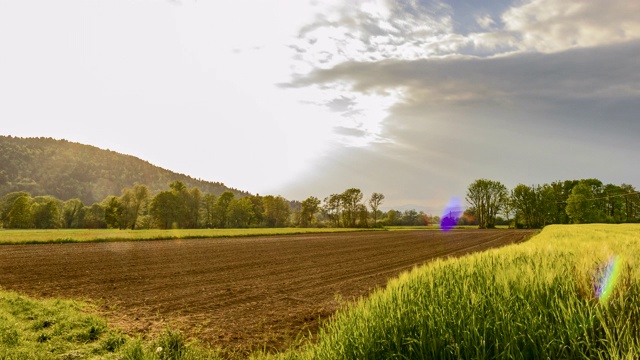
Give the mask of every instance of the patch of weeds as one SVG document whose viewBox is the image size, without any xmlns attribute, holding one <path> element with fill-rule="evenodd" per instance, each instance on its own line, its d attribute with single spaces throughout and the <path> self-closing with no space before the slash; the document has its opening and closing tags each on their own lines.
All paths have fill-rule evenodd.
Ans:
<svg viewBox="0 0 640 360">
<path fill-rule="evenodd" d="M 55 320 L 48 318 L 46 319 L 36 321 L 32 327 L 33 331 L 38 331 L 49 328 L 55 324 L 56 322 Z M 31 319 L 34 320 L 36 319 Z"/>
<path fill-rule="evenodd" d="M 50 335 L 49 335 L 45 333 L 40 333 L 36 339 L 37 342 L 42 343 L 46 342 L 51 339 Z"/>
<path fill-rule="evenodd" d="M 7 347 L 12 347 L 16 346 L 19 342 L 20 338 L 18 331 L 15 329 L 0 329 L 0 344 L 1 344 Z"/>
<path fill-rule="evenodd" d="M 78 330 L 70 334 L 69 340 L 84 343 L 89 343 L 98 340 L 101 336 L 107 332 L 106 325 L 102 322 L 91 318 L 87 318 L 87 320 L 83 326 L 78 326 Z"/>
<path fill-rule="evenodd" d="M 71 360 L 80 359 L 85 357 L 85 354 L 80 351 L 74 350 L 72 350 L 64 354 L 60 355 L 60 359 L 63 360 Z"/>
<path fill-rule="evenodd" d="M 120 349 L 126 342 L 126 338 L 123 334 L 119 333 L 111 333 L 102 341 L 102 349 L 108 352 L 114 352 Z"/>
<path fill-rule="evenodd" d="M 183 357 L 187 352 L 187 348 L 183 334 L 179 331 L 174 331 L 167 329 L 160 337 L 157 341 L 157 345 L 156 352 L 161 360 L 179 359 Z"/>
<path fill-rule="evenodd" d="M 145 352 L 142 343 L 139 339 L 135 339 L 137 340 L 130 341 L 122 353 L 122 360 L 141 360 L 150 358 L 150 356 L 145 356 Z"/>
</svg>

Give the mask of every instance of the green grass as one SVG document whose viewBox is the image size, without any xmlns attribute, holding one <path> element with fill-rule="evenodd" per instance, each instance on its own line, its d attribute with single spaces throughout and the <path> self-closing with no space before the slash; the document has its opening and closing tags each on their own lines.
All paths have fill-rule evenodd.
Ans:
<svg viewBox="0 0 640 360">
<path fill-rule="evenodd" d="M 0 359 L 128 359 L 159 359 L 220 359 L 215 351 L 206 350 L 196 344 L 188 343 L 179 332 L 168 330 L 154 339 L 148 340 L 133 338 L 115 330 L 109 329 L 104 319 L 92 314 L 92 307 L 82 302 L 65 300 L 36 300 L 8 291 L 0 290 Z"/>
<path fill-rule="evenodd" d="M 640 359 L 640 225 L 583 225 L 579 226 L 549 226 L 529 242 L 450 260 L 438 260 L 407 273 L 390 282 L 385 290 L 377 291 L 369 297 L 340 311 L 320 332 L 317 343 L 275 357 L 289 359 L 558 359 Z M 618 279 L 605 302 L 597 296 L 597 286 L 607 263 L 617 255 Z"/>
<path fill-rule="evenodd" d="M 252 228 L 250 229 L 188 229 L 166 230 L 135 230 L 99 229 L 95 230 L 79 229 L 34 230 L 22 230 L 0 229 L 0 245 L 19 244 L 62 243 L 131 241 L 154 240 L 183 239 L 237 237 L 253 236 L 282 235 L 360 231 L 369 229 L 322 228 Z"/>
</svg>

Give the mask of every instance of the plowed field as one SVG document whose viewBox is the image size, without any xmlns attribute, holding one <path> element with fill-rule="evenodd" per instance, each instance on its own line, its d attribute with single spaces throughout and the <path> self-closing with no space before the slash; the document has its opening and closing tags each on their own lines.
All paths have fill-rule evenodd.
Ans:
<svg viewBox="0 0 640 360">
<path fill-rule="evenodd" d="M 408 269 L 437 257 L 456 256 L 523 241 L 532 235 L 533 231 L 509 230 L 462 230 L 446 233 L 435 231 L 390 231 L 193 240 L 0 246 L 0 287 L 38 297 L 56 297 L 82 299 L 95 303 L 113 324 L 132 332 L 161 332 L 167 323 L 208 344 L 241 351 L 256 348 L 283 349 L 295 336 L 316 330 L 320 319 L 326 319 L 346 300 L 366 295 L 376 287 L 383 287 L 389 279 Z"/>
</svg>

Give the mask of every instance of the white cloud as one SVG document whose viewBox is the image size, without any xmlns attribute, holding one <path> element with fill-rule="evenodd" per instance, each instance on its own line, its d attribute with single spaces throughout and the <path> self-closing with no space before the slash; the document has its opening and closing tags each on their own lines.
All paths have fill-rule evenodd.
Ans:
<svg viewBox="0 0 640 360">
<path fill-rule="evenodd" d="M 571 1 L 535 0 L 510 9 L 501 17 L 505 25 L 505 30 L 514 34 L 519 40 L 519 48 L 525 50 L 532 50 L 545 52 L 560 51 L 570 48 L 595 46 L 632 40 L 640 38 L 640 2 L 624 0 L 579 0 Z"/>
</svg>

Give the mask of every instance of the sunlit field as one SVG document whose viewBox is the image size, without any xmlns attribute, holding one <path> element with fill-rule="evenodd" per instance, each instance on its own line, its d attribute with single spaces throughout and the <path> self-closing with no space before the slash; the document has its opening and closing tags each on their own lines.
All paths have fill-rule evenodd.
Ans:
<svg viewBox="0 0 640 360">
<path fill-rule="evenodd" d="M 570 226 L 549 226 L 529 242 L 476 254 L 453 260 L 438 260 L 391 281 L 387 287 L 356 304 L 340 311 L 319 335 L 319 341 L 303 350 L 278 355 L 283 358 L 324 359 L 401 359 L 453 359 L 464 358 L 487 359 L 535 359 L 539 358 L 566 359 L 640 359 L 640 225 L 574 225 Z"/>
<path fill-rule="evenodd" d="M 0 230 L 0 244 L 22 244 L 55 243 L 94 242 L 119 241 L 156 240 L 212 238 L 254 236 L 317 233 L 348 232 L 353 231 L 363 231 L 367 229 L 325 228 L 251 228 L 249 229 L 200 229 L 154 230 L 127 230 L 105 229 L 92 230 L 82 229 L 34 230 Z"/>
<path fill-rule="evenodd" d="M 453 259 L 439 259 L 405 273 L 390 281 L 386 287 L 355 303 L 348 303 L 324 324 L 315 341 L 300 340 L 299 345 L 284 353 L 274 354 L 253 353 L 252 358 L 299 359 L 539 359 L 640 359 L 640 225 L 555 225 L 546 227 L 542 232 L 527 242 Z M 78 302 L 33 300 L 10 292 L 0 291 L 0 358 L 15 354 L 27 359 L 51 356 L 142 359 L 197 359 L 216 358 L 220 353 L 205 350 L 206 346 L 188 343 L 180 333 L 171 331 L 149 337 L 126 336 L 108 327 L 102 319 L 94 315 L 91 307 Z"/>
</svg>

